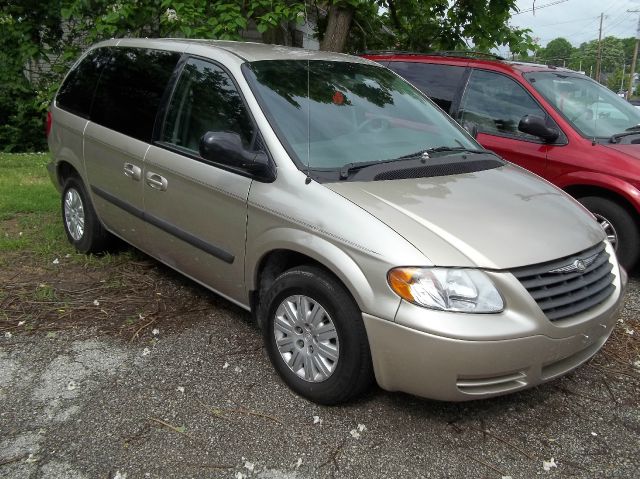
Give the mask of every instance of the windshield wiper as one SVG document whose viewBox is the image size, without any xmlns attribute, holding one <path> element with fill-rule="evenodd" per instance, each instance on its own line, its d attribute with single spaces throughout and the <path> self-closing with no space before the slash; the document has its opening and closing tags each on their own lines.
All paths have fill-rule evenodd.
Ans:
<svg viewBox="0 0 640 479">
<path fill-rule="evenodd" d="M 470 149 L 463 147 L 458 147 L 440 146 L 423 150 L 407 155 L 402 156 L 396 159 L 417 158 L 421 157 L 425 158 L 429 158 L 431 153 L 448 152 L 459 152 L 463 153 L 484 154 L 493 154 L 490 151 L 482 149 Z"/>
<path fill-rule="evenodd" d="M 371 166 L 376 165 L 394 162 L 400 160 L 408 159 L 412 159 L 413 157 L 402 157 L 393 159 L 377 161 L 360 162 L 356 162 L 348 163 L 342 166 L 340 172 L 340 179 L 343 180 L 347 179 L 352 172 Z"/>
<path fill-rule="evenodd" d="M 640 134 L 640 125 L 636 125 L 629 128 L 628 128 L 623 132 L 612 135 L 609 139 L 609 142 L 614 144 L 619 142 L 617 141 L 623 137 Z"/>
<path fill-rule="evenodd" d="M 455 147 L 441 146 L 423 150 L 391 159 L 378 161 L 358 162 L 345 164 L 340 171 L 340 179 L 343 180 L 347 179 L 352 172 L 371 166 L 399 161 L 415 159 L 428 159 L 432 153 L 447 152 L 481 154 L 493 154 L 492 151 L 479 149 L 469 149 L 462 147 Z"/>
</svg>

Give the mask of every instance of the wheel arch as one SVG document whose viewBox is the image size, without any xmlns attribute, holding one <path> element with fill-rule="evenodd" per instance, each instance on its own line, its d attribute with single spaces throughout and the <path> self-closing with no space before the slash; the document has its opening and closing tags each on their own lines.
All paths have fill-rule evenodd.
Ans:
<svg viewBox="0 0 640 479">
<path fill-rule="evenodd" d="M 247 281 L 247 286 L 252 313 L 256 314 L 258 308 L 260 297 L 270 286 L 281 273 L 296 266 L 305 265 L 313 265 L 326 271 L 333 276 L 342 284 L 361 310 L 365 310 L 366 305 L 374 301 L 374 291 L 363 272 L 353 259 L 342 249 L 335 245 L 314 235 L 298 230 L 294 230 L 287 228 L 269 231 L 272 240 L 279 236 L 279 241 L 268 241 L 270 247 L 259 248 L 253 256 L 255 260 L 247 261 L 245 273 Z M 310 243 L 314 245 L 313 249 L 307 247 Z"/>
<path fill-rule="evenodd" d="M 64 186 L 65 181 L 70 177 L 75 176 L 82 178 L 78 170 L 69 162 L 62 160 L 56 166 L 56 172 L 57 180 L 60 186 Z"/>
<path fill-rule="evenodd" d="M 590 184 L 574 184 L 563 187 L 564 191 L 573 197 L 577 199 L 584 197 L 595 196 L 608 199 L 618 204 L 630 213 L 630 214 L 640 226 L 639 219 L 640 209 L 635 205 L 623 191 L 611 189 L 603 186 Z"/>
<path fill-rule="evenodd" d="M 564 175 L 553 179 L 553 183 L 575 198 L 587 196 L 600 196 L 609 199 L 618 203 L 636 215 L 640 214 L 640 190 L 622 179 L 601 173 L 579 171 Z"/>
</svg>

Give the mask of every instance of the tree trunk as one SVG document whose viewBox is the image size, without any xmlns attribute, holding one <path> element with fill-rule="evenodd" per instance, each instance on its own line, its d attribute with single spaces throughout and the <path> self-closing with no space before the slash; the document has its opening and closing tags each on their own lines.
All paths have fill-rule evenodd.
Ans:
<svg viewBox="0 0 640 479">
<path fill-rule="evenodd" d="M 327 27 L 320 45 L 320 50 L 327 51 L 343 52 L 344 50 L 354 14 L 354 10 L 339 7 L 334 5 L 329 8 Z"/>
</svg>

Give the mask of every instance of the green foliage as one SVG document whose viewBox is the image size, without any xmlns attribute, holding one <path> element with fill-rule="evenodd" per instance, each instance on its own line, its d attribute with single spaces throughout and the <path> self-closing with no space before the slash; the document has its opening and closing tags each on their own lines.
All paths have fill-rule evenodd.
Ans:
<svg viewBox="0 0 640 479">
<path fill-rule="evenodd" d="M 44 135 L 44 111 L 49 90 L 45 79 L 49 73 L 38 72 L 38 62 L 49 55 L 53 58 L 58 54 L 58 50 L 50 46 L 58 44 L 61 37 L 60 16 L 52 13 L 47 4 L 32 0 L 17 1 L 9 0 L 0 7 L 0 152 L 21 151 L 42 151 L 46 146 Z M 51 3 L 55 9 L 56 2 Z"/>
<path fill-rule="evenodd" d="M 381 0 L 377 3 L 388 8 L 388 26 L 394 30 L 396 46 L 402 49 L 419 50 L 423 51 L 432 49 L 443 50 L 466 49 L 471 48 L 485 52 L 499 45 L 508 45 L 512 52 L 525 52 L 533 47 L 533 42 L 528 29 L 520 29 L 509 26 L 508 21 L 516 8 L 516 0 L 469 0 L 453 2 L 446 0 Z"/>
<path fill-rule="evenodd" d="M 623 76 L 622 69 L 618 69 L 607 77 L 607 87 L 613 91 L 617 92 L 621 90 L 621 85 L 623 90 L 628 89 L 629 73 L 629 67 L 627 67 L 623 81 Z"/>
<path fill-rule="evenodd" d="M 89 44 L 113 37 L 172 37 L 238 40 L 247 29 L 255 27 L 267 42 L 288 43 L 286 26 L 305 21 L 311 10 L 318 19 L 318 35 L 322 37 L 328 7 L 332 5 L 354 12 L 353 19 L 347 33 L 347 50 L 352 51 L 391 48 L 423 50 L 468 48 L 467 39 L 473 43 L 473 48 L 486 51 L 498 45 L 509 45 L 512 51 L 524 51 L 532 46 L 528 31 L 511 28 L 507 23 L 516 6 L 516 0 L 462 0 L 451 3 L 447 0 L 329 0 L 318 2 L 283 0 L 103 0 L 5 0 L 0 7 L 0 151 L 30 151 L 46 149 L 43 127 L 47 107 L 62 78 L 73 62 Z"/>
<path fill-rule="evenodd" d="M 549 42 L 546 47 L 541 49 L 538 53 L 538 58 L 545 63 L 549 65 L 564 66 L 570 61 L 575 49 L 569 41 L 561 37 L 559 37 Z"/>
</svg>

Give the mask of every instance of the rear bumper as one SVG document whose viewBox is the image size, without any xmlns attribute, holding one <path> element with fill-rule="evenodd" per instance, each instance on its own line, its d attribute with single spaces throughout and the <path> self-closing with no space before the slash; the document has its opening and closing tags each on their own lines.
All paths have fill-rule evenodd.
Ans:
<svg viewBox="0 0 640 479">
<path fill-rule="evenodd" d="M 362 314 L 368 335 L 377 383 L 384 389 L 391 391 L 401 391 L 428 398 L 449 401 L 464 401 L 502 395 L 531 387 L 564 375 L 589 359 L 604 345 L 615 325 L 623 300 L 624 278 L 626 274 L 622 273 L 621 288 L 599 314 L 587 321 L 579 331 L 566 337 L 553 338 L 543 334 L 534 334 L 526 337 L 479 341 L 449 338 L 418 330 L 370 315 Z"/>
</svg>

